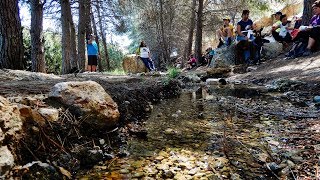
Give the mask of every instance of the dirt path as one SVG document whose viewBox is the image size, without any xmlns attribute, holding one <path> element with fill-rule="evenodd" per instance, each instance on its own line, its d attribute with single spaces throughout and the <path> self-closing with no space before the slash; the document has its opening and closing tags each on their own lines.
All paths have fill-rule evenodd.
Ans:
<svg viewBox="0 0 320 180">
<path fill-rule="evenodd" d="M 311 56 L 293 59 L 287 59 L 283 56 L 281 56 L 276 59 L 266 61 L 262 64 L 252 68 L 258 68 L 252 71 L 245 74 L 236 74 L 229 78 L 231 80 L 240 79 L 259 80 L 262 82 L 269 82 L 276 79 L 281 78 L 287 78 L 293 80 L 300 80 L 312 82 L 320 82 L 320 53 L 316 53 Z"/>
</svg>

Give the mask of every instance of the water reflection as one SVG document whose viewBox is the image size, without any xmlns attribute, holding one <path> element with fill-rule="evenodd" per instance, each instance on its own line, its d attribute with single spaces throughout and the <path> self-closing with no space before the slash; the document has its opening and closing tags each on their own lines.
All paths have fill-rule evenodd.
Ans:
<svg viewBox="0 0 320 180">
<path fill-rule="evenodd" d="M 255 146 L 255 153 L 262 153 L 260 141 L 261 137 L 260 133 L 254 124 L 258 123 L 252 120 L 249 124 L 245 119 L 233 118 L 234 114 L 230 115 L 224 114 L 219 100 L 224 96 L 234 96 L 240 98 L 252 98 L 261 96 L 260 90 L 248 87 L 244 88 L 236 87 L 230 89 L 230 86 L 204 86 L 192 91 L 185 92 L 177 99 L 164 100 L 161 104 L 156 106 L 146 122 L 147 140 L 143 140 L 134 138 L 128 142 L 128 149 L 130 156 L 124 159 L 120 159 L 112 162 L 109 173 L 107 177 L 112 176 L 112 173 L 117 173 L 119 179 L 126 179 L 147 177 L 150 179 L 208 179 L 229 179 L 233 176 L 238 176 L 247 179 L 255 179 L 252 177 L 258 177 L 265 172 L 261 165 L 257 165 L 254 161 L 255 157 L 248 153 L 247 149 Z M 254 164 L 257 168 L 249 167 L 248 165 Z M 263 177 L 269 177 L 265 173 Z M 228 161 L 229 157 L 233 161 Z"/>
</svg>

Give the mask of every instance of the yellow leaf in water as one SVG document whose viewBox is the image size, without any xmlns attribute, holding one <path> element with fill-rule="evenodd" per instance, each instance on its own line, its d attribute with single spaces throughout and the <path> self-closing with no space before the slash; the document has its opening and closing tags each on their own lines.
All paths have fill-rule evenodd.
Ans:
<svg viewBox="0 0 320 180">
<path fill-rule="evenodd" d="M 72 179 L 72 177 L 71 173 L 62 167 L 59 167 L 59 169 L 61 173 L 62 174 L 68 178 L 68 179 Z"/>
</svg>

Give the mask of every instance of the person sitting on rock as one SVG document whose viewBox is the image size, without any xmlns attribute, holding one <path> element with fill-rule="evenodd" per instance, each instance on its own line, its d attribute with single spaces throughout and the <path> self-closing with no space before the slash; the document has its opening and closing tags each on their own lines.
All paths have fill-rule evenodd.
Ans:
<svg viewBox="0 0 320 180">
<path fill-rule="evenodd" d="M 241 64 L 245 62 L 248 64 L 250 63 L 249 60 L 250 57 L 252 58 L 254 54 L 253 49 L 252 41 L 254 40 L 253 31 L 253 22 L 250 18 L 249 20 L 249 15 L 250 11 L 248 10 L 243 10 L 242 15 L 242 19 L 237 24 L 237 35 L 236 39 L 238 42 L 236 46 L 236 59 L 235 63 L 237 64 Z"/>
<path fill-rule="evenodd" d="M 277 12 L 274 14 L 276 22 L 272 25 L 272 32 L 271 30 L 272 35 L 276 41 L 280 41 L 281 40 L 279 35 L 281 22 L 280 18 L 282 15 L 282 13 L 281 12 Z"/>
<path fill-rule="evenodd" d="M 320 0 L 316 0 L 312 6 L 313 11 L 315 15 L 311 18 L 309 26 L 300 26 L 299 31 L 295 38 L 293 39 L 294 43 L 291 49 L 286 55 L 288 57 L 292 57 L 307 56 L 311 55 L 311 51 L 316 49 L 317 45 L 319 46 L 320 40 Z"/>
<path fill-rule="evenodd" d="M 217 38 L 218 36 L 219 43 L 217 47 L 218 48 L 222 47 L 224 44 L 228 46 L 231 45 L 232 41 L 234 37 L 234 28 L 232 24 L 230 24 L 230 19 L 231 18 L 227 17 L 223 19 L 223 26 L 219 29 L 216 32 Z"/>
<path fill-rule="evenodd" d="M 290 34 L 289 30 L 293 30 L 293 27 L 290 27 L 288 22 L 287 18 L 288 17 L 284 14 L 280 16 L 280 20 L 282 22 L 277 26 L 274 27 L 281 30 L 279 31 L 278 35 L 277 40 L 278 41 L 284 44 L 285 45 L 287 45 L 288 42 L 289 44 L 292 40 L 291 34 Z"/>
<path fill-rule="evenodd" d="M 189 70 L 195 67 L 196 67 L 197 63 L 197 59 L 193 56 L 195 55 L 190 55 L 190 58 L 187 63 L 188 65 L 187 69 Z"/>
<path fill-rule="evenodd" d="M 147 47 L 145 42 L 143 41 L 141 41 L 140 45 L 136 52 L 138 58 L 139 57 L 141 59 L 149 71 L 153 71 L 155 70 L 153 62 L 151 58 L 151 56 L 149 48 Z"/>
<path fill-rule="evenodd" d="M 309 34 L 308 45 L 305 52 L 304 51 L 303 56 L 307 56 L 311 55 L 311 50 L 316 48 L 315 44 L 319 45 L 320 41 L 320 0 L 316 0 L 312 6 L 313 11 L 315 15 L 311 18 L 309 28 L 307 28 L 308 35 Z"/>
<path fill-rule="evenodd" d="M 253 22 L 250 18 L 249 20 L 249 15 L 250 11 L 248 10 L 243 10 L 242 14 L 241 18 L 242 16 L 241 22 L 240 20 L 237 24 L 237 38 L 236 36 L 237 41 L 244 41 L 253 40 L 253 32 L 252 30 Z"/>
</svg>

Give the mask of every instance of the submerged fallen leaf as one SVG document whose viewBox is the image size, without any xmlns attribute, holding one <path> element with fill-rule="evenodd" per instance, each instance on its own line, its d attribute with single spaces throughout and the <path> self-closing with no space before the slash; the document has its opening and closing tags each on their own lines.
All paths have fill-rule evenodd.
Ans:
<svg viewBox="0 0 320 180">
<path fill-rule="evenodd" d="M 68 178 L 68 179 L 72 179 L 72 177 L 71 173 L 62 167 L 59 167 L 59 169 L 61 173 L 62 174 Z"/>
</svg>

